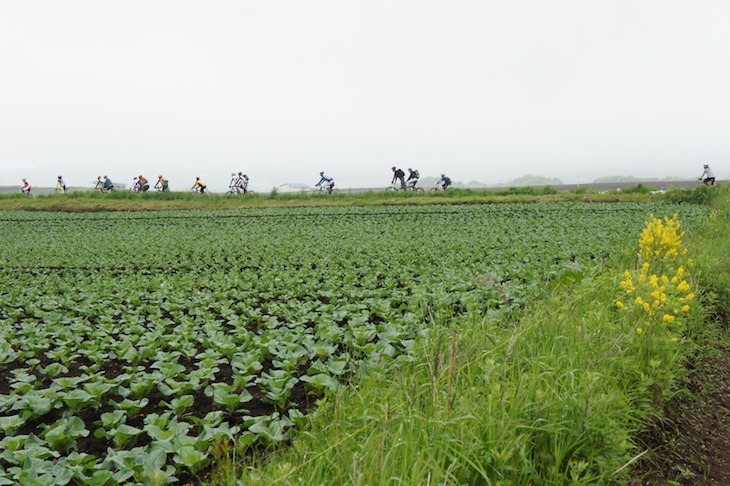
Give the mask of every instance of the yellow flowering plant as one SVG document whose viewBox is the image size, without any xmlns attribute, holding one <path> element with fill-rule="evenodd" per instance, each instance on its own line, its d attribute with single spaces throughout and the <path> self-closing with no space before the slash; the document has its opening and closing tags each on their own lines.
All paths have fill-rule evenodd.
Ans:
<svg viewBox="0 0 730 486">
<path fill-rule="evenodd" d="M 630 322 L 637 335 L 649 336 L 660 331 L 654 330 L 658 327 L 663 328 L 662 334 L 669 338 L 680 336 L 685 329 L 686 315 L 692 310 L 691 303 L 695 296 L 686 271 L 693 264 L 687 256 L 687 249 L 682 246 L 683 231 L 676 215 L 671 218 L 657 218 L 652 215 L 642 232 L 639 242 L 638 262 L 636 270 L 626 270 L 620 283 L 623 294 L 617 301 L 616 305 Z"/>
<path fill-rule="evenodd" d="M 678 345 L 682 342 L 693 308 L 694 292 L 689 270 L 693 266 L 682 243 L 684 233 L 676 215 L 671 218 L 657 218 L 652 215 L 641 234 L 636 268 L 624 271 L 620 282 L 621 294 L 616 303 L 619 322 L 625 330 L 626 343 L 634 350 L 630 354 L 635 379 L 652 392 L 652 399 L 661 401 L 670 391 L 676 375 L 674 364 L 682 352 Z"/>
</svg>

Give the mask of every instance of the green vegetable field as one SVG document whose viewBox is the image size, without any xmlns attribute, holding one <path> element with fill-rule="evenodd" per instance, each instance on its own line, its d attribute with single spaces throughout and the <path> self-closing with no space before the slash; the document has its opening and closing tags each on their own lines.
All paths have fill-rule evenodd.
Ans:
<svg viewBox="0 0 730 486">
<path fill-rule="evenodd" d="M 165 484 L 175 478 L 188 481 L 207 470 L 213 460 L 212 445 L 231 440 L 256 448 L 290 440 L 319 400 L 336 392 L 342 383 L 412 357 L 415 341 L 428 332 L 427 321 L 450 325 L 481 320 L 495 326 L 508 325 L 528 303 L 552 289 L 579 281 L 587 272 L 632 247 L 648 218 L 678 215 L 686 228 L 710 212 L 706 207 L 660 203 L 541 203 L 529 204 L 225 210 L 79 214 L 21 211 L 0 213 L 0 445 L 0 484 Z"/>
</svg>

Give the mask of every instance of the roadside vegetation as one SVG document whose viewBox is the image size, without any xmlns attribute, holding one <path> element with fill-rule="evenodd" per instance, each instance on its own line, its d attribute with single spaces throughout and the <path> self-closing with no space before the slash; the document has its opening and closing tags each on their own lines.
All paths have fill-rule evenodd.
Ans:
<svg viewBox="0 0 730 486">
<path fill-rule="evenodd" d="M 413 362 L 399 363 L 381 374 L 369 374 L 321 402 L 305 430 L 286 446 L 274 446 L 263 452 L 232 448 L 222 455 L 209 484 L 423 484 L 698 484 L 709 480 L 709 457 L 673 457 L 678 431 L 673 410 L 680 402 L 690 428 L 693 424 L 692 409 L 704 400 L 689 389 L 704 379 L 691 369 L 709 370 L 701 364 L 717 359 L 727 347 L 727 322 L 730 306 L 730 273 L 727 266 L 730 197 L 726 188 L 701 189 L 697 198 L 712 203 L 715 211 L 687 233 L 680 218 L 649 218 L 644 229 L 626 241 L 625 249 L 574 282 L 565 281 L 509 319 L 441 319 L 431 316 L 429 338 L 417 341 Z M 704 431 L 727 439 L 727 430 Z M 717 412 L 704 409 L 706 416 Z"/>
<path fill-rule="evenodd" d="M 151 192 L 139 194 L 128 191 L 117 191 L 106 195 L 92 190 L 75 192 L 64 195 L 57 194 L 28 197 L 22 194 L 0 194 L 0 210 L 58 211 L 65 212 L 141 211 L 185 209 L 190 210 L 295 207 L 413 205 L 444 204 L 477 204 L 523 202 L 644 202 L 655 201 L 704 203 L 709 189 L 703 186 L 692 189 L 675 188 L 666 192 L 656 191 L 641 184 L 622 191 L 591 192 L 583 188 L 566 192 L 560 192 L 550 186 L 540 188 L 526 187 L 513 187 L 498 191 L 453 188 L 445 192 L 428 193 L 388 192 L 343 193 L 339 194 L 284 193 L 273 190 L 269 193 L 240 195 L 196 194 L 184 192 Z"/>
</svg>

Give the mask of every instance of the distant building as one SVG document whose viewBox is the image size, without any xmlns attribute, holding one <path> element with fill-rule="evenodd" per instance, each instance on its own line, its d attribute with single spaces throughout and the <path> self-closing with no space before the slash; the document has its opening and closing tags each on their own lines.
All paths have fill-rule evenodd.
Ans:
<svg viewBox="0 0 730 486">
<path fill-rule="evenodd" d="M 311 188 L 307 184 L 297 183 L 287 183 L 279 186 L 278 191 L 283 193 L 304 192 L 309 191 Z"/>
</svg>

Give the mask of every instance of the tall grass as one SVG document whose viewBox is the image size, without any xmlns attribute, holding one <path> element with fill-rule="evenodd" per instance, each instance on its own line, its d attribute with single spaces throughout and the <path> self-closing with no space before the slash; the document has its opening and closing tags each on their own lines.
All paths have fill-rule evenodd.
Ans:
<svg viewBox="0 0 730 486">
<path fill-rule="evenodd" d="M 632 462 L 648 451 L 637 448 L 633 439 L 646 424 L 663 419 L 663 407 L 677 391 L 685 372 L 683 360 L 705 343 L 707 334 L 702 307 L 696 306 L 667 323 L 671 308 L 657 306 L 651 315 L 636 304 L 635 308 L 621 302 L 654 290 L 649 274 L 639 283 L 639 275 L 646 266 L 636 260 L 637 240 L 627 243 L 627 253 L 574 286 L 554 291 L 508 323 L 466 317 L 449 323 L 431 322 L 430 338 L 417 343 L 414 361 L 378 371 L 371 370 L 356 384 L 326 399 L 311 417 L 309 425 L 290 445 L 268 451 L 267 457 L 241 460 L 245 452 L 222 456 L 210 484 L 525 484 L 599 484 L 628 482 Z M 702 241 L 726 238 L 728 215 L 726 203 L 702 235 L 692 235 L 686 260 L 696 256 L 696 264 L 687 266 L 685 277 L 695 289 L 712 258 Z M 712 290 L 703 297 L 727 302 L 729 284 L 722 290 Z M 712 277 L 730 284 L 728 268 L 715 266 Z M 660 282 L 669 264 L 651 261 Z M 637 278 L 633 290 L 627 288 L 625 271 Z M 688 297 L 685 287 L 663 301 Z"/>
<path fill-rule="evenodd" d="M 584 484 L 609 482 L 615 473 L 637 453 L 631 446 L 630 437 L 650 413 L 653 396 L 642 383 L 627 384 L 621 376 L 641 374 L 627 354 L 634 330 L 616 326 L 612 302 L 603 302 L 601 296 L 615 294 L 616 280 L 601 278 L 589 284 L 580 284 L 572 294 L 560 293 L 539 304 L 519 323 L 462 323 L 448 331 L 434 325 L 432 339 L 419 344 L 416 361 L 387 372 L 387 381 L 378 376 L 364 380 L 358 387 L 345 390 L 321 407 L 312 419 L 311 427 L 295 440 L 291 448 L 278 451 L 267 461 L 239 470 L 241 484 Z"/>
</svg>

